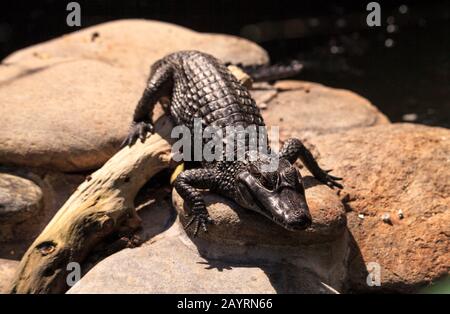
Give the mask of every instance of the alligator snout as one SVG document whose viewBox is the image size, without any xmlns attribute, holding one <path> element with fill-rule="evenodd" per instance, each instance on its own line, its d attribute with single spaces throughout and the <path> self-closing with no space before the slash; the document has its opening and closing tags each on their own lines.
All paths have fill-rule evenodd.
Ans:
<svg viewBox="0 0 450 314">
<path fill-rule="evenodd" d="M 285 228 L 289 230 L 303 230 L 311 226 L 312 222 L 312 219 L 309 213 L 295 213 L 286 217 L 285 222 Z"/>
</svg>

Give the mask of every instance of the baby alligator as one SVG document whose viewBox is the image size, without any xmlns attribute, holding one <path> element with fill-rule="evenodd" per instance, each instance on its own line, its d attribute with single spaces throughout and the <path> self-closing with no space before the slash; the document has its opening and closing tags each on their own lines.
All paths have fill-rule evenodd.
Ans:
<svg viewBox="0 0 450 314">
<path fill-rule="evenodd" d="M 233 160 L 223 159 L 210 161 L 202 160 L 199 167 L 186 170 L 180 173 L 174 183 L 175 188 L 188 205 L 191 218 L 185 226 L 195 225 L 194 234 L 198 233 L 200 226 L 206 233 L 208 224 L 213 222 L 208 213 L 200 189 L 207 189 L 232 199 L 244 208 L 256 211 L 289 230 L 300 230 L 309 227 L 312 221 L 307 203 L 301 174 L 293 165 L 298 158 L 318 180 L 331 187 L 343 188 L 337 181 L 342 179 L 331 175 L 320 167 L 308 149 L 297 139 L 292 139 L 286 141 L 277 155 L 272 154 L 267 140 L 265 154 L 258 149 L 254 158 L 250 158 L 250 146 L 246 140 L 244 159 Z M 130 132 L 121 146 L 132 145 L 138 140 L 144 141 L 147 134 L 153 132 L 151 113 L 157 101 L 163 97 L 169 98 L 169 102 L 164 107 L 165 112 L 171 117 L 176 125 L 183 125 L 193 131 L 195 118 L 200 119 L 202 130 L 211 125 L 222 130 L 229 126 L 246 128 L 252 125 L 265 129 L 263 119 L 258 108 L 245 87 L 240 84 L 224 63 L 209 54 L 196 51 L 181 51 L 166 56 L 153 64 L 146 88 L 136 107 Z M 282 67 L 262 68 L 256 77 L 268 77 L 272 79 L 278 75 L 284 76 Z M 275 157 L 278 161 L 274 170 L 267 167 Z M 293 68 L 284 70 L 293 73 Z"/>
</svg>

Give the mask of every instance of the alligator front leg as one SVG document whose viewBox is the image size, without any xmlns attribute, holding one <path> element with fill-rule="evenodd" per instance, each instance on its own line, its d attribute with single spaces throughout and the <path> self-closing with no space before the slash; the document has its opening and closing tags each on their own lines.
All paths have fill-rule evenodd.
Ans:
<svg viewBox="0 0 450 314">
<path fill-rule="evenodd" d="M 188 214 L 193 216 L 184 227 L 186 229 L 195 222 L 194 236 L 196 236 L 201 226 L 206 233 L 208 224 L 213 222 L 208 213 L 206 207 L 203 197 L 198 189 L 214 189 L 218 180 L 216 170 L 199 168 L 197 169 L 186 170 L 179 174 L 174 183 L 174 186 L 176 190 L 187 203 L 191 212 Z"/>
<path fill-rule="evenodd" d="M 144 143 L 147 133 L 153 133 L 152 114 L 153 109 L 158 100 L 162 97 L 170 94 L 173 85 L 172 68 L 167 64 L 161 62 L 157 62 L 152 66 L 151 73 L 148 80 L 147 85 L 135 109 L 132 124 L 128 135 L 122 143 L 120 147 L 131 146 L 135 143 L 138 138 Z"/>
<path fill-rule="evenodd" d="M 292 165 L 299 157 L 302 162 L 307 168 L 314 176 L 318 180 L 332 188 L 334 187 L 343 188 L 341 184 L 336 181 L 342 180 L 342 178 L 333 176 L 329 174 L 332 170 L 325 171 L 320 167 L 315 159 L 311 153 L 303 144 L 299 139 L 293 138 L 289 138 L 284 144 L 280 152 L 280 157 L 286 158 Z"/>
</svg>

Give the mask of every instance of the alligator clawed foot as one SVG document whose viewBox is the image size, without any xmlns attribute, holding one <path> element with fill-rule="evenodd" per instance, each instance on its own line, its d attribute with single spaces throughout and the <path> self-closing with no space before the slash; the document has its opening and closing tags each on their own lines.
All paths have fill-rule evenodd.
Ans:
<svg viewBox="0 0 450 314">
<path fill-rule="evenodd" d="M 336 181 L 341 181 L 342 179 L 341 177 L 337 177 L 330 174 L 329 173 L 333 170 L 331 169 L 329 170 L 325 170 L 321 179 L 320 177 L 320 181 L 328 186 L 333 189 L 336 187 L 340 189 L 344 188 L 343 187 L 343 185 Z"/>
<path fill-rule="evenodd" d="M 194 213 L 189 221 L 184 225 L 184 229 L 187 230 L 191 225 L 195 225 L 194 230 L 194 234 L 193 232 L 194 237 L 196 237 L 201 227 L 206 234 L 208 230 L 207 224 L 213 224 L 214 222 L 210 217 L 209 215 L 204 213 L 200 213 L 196 214 Z M 185 215 L 185 217 L 190 217 L 191 215 L 187 214 L 189 215 Z"/>
<path fill-rule="evenodd" d="M 137 123 L 133 123 L 131 127 L 130 131 L 128 135 L 123 142 L 122 142 L 120 147 L 121 149 L 126 146 L 132 146 L 139 138 L 142 144 L 145 140 L 148 133 L 153 133 L 154 129 L 152 124 L 148 122 L 139 122 Z"/>
</svg>

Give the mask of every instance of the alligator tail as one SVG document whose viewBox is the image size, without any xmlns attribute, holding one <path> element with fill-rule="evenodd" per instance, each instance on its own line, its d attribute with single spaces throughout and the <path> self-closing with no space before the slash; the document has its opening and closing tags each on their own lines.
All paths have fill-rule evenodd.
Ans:
<svg viewBox="0 0 450 314">
<path fill-rule="evenodd" d="M 260 82 L 267 81 L 269 82 L 287 78 L 297 76 L 303 69 L 304 65 L 297 60 L 293 60 L 286 64 L 263 65 L 255 66 L 242 66 L 242 70 L 248 74 L 252 78 L 254 82 Z"/>
</svg>

